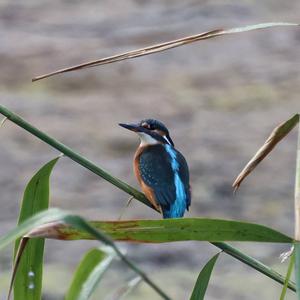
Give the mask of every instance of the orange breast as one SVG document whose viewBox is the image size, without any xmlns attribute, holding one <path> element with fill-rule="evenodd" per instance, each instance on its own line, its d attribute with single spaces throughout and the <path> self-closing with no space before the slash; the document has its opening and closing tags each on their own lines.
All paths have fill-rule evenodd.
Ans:
<svg viewBox="0 0 300 300">
<path fill-rule="evenodd" d="M 139 146 L 135 154 L 133 163 L 134 171 L 136 177 L 140 185 L 143 192 L 147 198 L 155 208 L 161 211 L 161 209 L 156 200 L 154 192 L 152 188 L 146 185 L 142 179 L 141 174 L 140 176 L 139 163 L 140 155 L 141 155 L 144 149 L 144 147 Z"/>
</svg>

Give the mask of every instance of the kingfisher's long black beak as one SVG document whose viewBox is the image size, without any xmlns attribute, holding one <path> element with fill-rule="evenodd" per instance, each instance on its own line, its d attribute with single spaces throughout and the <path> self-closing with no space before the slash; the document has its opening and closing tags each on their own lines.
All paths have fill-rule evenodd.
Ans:
<svg viewBox="0 0 300 300">
<path fill-rule="evenodd" d="M 136 132 L 144 132 L 145 130 L 145 128 L 137 124 L 131 124 L 119 123 L 119 127 L 120 126 L 129 130 Z"/>
</svg>

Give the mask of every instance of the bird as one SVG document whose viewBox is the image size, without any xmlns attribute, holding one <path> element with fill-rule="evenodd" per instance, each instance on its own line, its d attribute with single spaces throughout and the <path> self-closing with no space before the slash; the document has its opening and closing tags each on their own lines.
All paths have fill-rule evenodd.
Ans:
<svg viewBox="0 0 300 300">
<path fill-rule="evenodd" d="M 174 144 L 167 128 L 162 122 L 154 119 L 146 119 L 134 124 L 119 123 L 120 126 L 136 133 L 140 139 L 140 143 L 134 155 L 133 164 L 134 172 L 138 182 L 143 192 L 152 205 L 161 212 L 164 218 L 179 218 L 183 217 L 186 210 L 188 210 L 191 203 L 191 190 L 189 180 L 189 169 L 185 158 L 179 151 L 175 149 Z"/>
</svg>

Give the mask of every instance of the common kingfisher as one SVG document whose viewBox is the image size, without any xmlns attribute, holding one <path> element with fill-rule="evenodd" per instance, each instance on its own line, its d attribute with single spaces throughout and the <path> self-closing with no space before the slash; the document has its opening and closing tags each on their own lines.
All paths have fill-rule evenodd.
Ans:
<svg viewBox="0 0 300 300">
<path fill-rule="evenodd" d="M 165 125 L 161 122 L 153 119 L 146 119 L 136 124 L 126 124 L 120 123 L 119 125 L 138 134 L 141 142 L 135 153 L 133 163 L 135 175 L 140 185 L 142 190 L 152 205 L 162 213 L 164 218 L 176 218 L 183 217 L 185 210 L 188 210 L 191 203 L 191 196 L 189 180 L 189 171 L 187 163 L 184 157 L 179 151 L 174 148 L 174 144 Z"/>
</svg>

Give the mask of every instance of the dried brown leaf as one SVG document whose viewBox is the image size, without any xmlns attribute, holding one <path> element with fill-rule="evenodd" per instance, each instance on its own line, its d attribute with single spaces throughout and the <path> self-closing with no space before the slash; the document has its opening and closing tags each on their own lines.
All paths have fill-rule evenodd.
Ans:
<svg viewBox="0 0 300 300">
<path fill-rule="evenodd" d="M 276 145 L 279 142 L 296 126 L 299 121 L 299 114 L 296 114 L 290 119 L 284 122 L 279 125 L 273 130 L 268 138 L 263 145 L 257 152 L 254 156 L 247 164 L 237 177 L 233 184 L 234 192 L 236 192 L 242 182 L 255 168 L 273 149 Z"/>
<path fill-rule="evenodd" d="M 36 81 L 59 74 L 82 69 L 93 67 L 116 62 L 137 57 L 153 54 L 159 52 L 165 51 L 169 49 L 185 45 L 202 40 L 212 38 L 223 35 L 230 34 L 245 32 L 255 30 L 281 26 L 299 26 L 300 24 L 292 23 L 276 22 L 271 23 L 264 23 L 235 28 L 227 29 L 218 29 L 194 35 L 175 40 L 170 41 L 158 44 L 135 50 L 107 57 L 66 68 L 61 69 L 53 72 L 38 76 L 32 79 L 32 81 Z"/>
<path fill-rule="evenodd" d="M 24 252 L 29 239 L 28 237 L 23 237 L 20 241 L 18 249 L 16 255 L 13 268 L 12 275 L 10 283 L 9 290 L 7 298 L 7 300 L 9 300 L 11 296 L 13 286 L 18 268 L 22 257 L 22 255 Z"/>
</svg>

